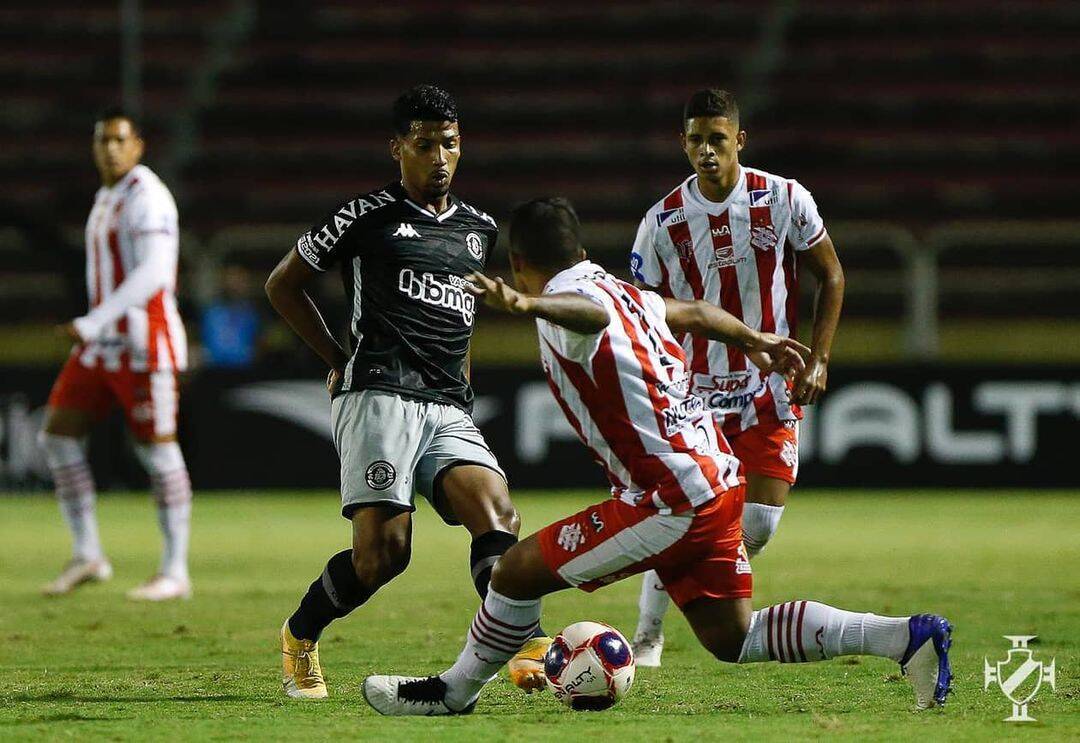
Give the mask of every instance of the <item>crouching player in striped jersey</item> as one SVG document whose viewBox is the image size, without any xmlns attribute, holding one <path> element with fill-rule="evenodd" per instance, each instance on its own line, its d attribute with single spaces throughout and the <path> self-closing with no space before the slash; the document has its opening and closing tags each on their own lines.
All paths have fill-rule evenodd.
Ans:
<svg viewBox="0 0 1080 743">
<path fill-rule="evenodd" d="M 802 370 L 809 350 L 789 338 L 753 330 L 713 304 L 667 299 L 620 281 L 584 258 L 577 217 L 568 201 L 556 198 L 531 201 L 515 210 L 510 228 L 511 258 L 517 290 L 474 273 L 477 294 L 497 310 L 536 317 L 543 365 L 556 399 L 581 440 L 606 469 L 614 497 L 550 525 L 510 548 L 495 566 L 488 593 L 471 626 L 464 648 L 452 668 L 432 677 L 371 676 L 364 680 L 363 692 L 370 705 L 385 715 L 446 715 L 472 712 L 482 689 L 531 636 L 540 619 L 542 596 L 573 586 L 590 591 L 645 570 L 655 569 L 705 648 L 723 662 L 810 662 L 859 653 L 894 659 L 913 682 L 919 708 L 943 704 L 950 687 L 950 624 L 940 615 L 892 617 L 846 611 L 811 601 L 792 601 L 754 611 L 751 604 L 752 578 L 740 527 L 745 487 L 739 464 L 699 398 L 689 394 L 685 356 L 672 332 L 691 332 L 743 348 L 761 370 L 790 376 Z"/>
<path fill-rule="evenodd" d="M 53 477 L 61 511 L 73 537 L 73 556 L 59 576 L 42 589 L 46 595 L 64 595 L 83 583 L 110 579 L 112 570 L 99 541 L 95 510 L 95 486 L 85 453 L 85 440 L 93 423 L 117 405 L 123 409 L 138 457 L 150 476 L 164 542 L 159 573 L 127 594 L 133 600 L 161 601 L 191 596 L 187 559 L 192 493 L 186 465 L 176 437 L 178 404 L 177 376 L 187 365 L 186 337 L 175 299 L 179 245 L 177 208 L 168 188 L 149 168 L 139 163 L 145 147 L 136 120 L 119 109 L 104 112 L 96 122 L 91 150 L 102 182 L 86 225 L 86 266 L 90 311 L 61 328 L 76 343 L 50 394 L 44 427 L 39 439 Z"/>
</svg>

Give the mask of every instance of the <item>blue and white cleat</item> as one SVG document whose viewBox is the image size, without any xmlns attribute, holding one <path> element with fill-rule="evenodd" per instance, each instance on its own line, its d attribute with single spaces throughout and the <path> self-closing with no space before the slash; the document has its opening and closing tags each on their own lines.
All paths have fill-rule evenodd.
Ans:
<svg viewBox="0 0 1080 743">
<path fill-rule="evenodd" d="M 936 706 L 943 706 L 950 691 L 953 677 L 948 654 L 951 646 L 952 625 L 944 617 L 928 614 L 922 614 L 909 617 L 909 644 L 900 662 L 902 673 L 910 679 L 916 695 L 916 704 L 919 709 L 927 709 Z"/>
<path fill-rule="evenodd" d="M 475 701 L 462 710 L 454 710 L 445 703 L 447 688 L 446 684 L 439 676 L 421 677 L 408 677 L 388 675 L 374 675 L 366 677 L 362 686 L 363 696 L 369 705 L 382 715 L 393 716 L 438 716 L 470 714 L 475 706 Z"/>
</svg>

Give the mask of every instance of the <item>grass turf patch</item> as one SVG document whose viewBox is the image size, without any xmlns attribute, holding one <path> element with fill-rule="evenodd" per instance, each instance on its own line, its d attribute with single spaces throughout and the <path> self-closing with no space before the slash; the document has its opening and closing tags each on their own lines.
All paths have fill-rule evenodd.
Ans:
<svg viewBox="0 0 1080 743">
<path fill-rule="evenodd" d="M 365 674 L 376 672 L 420 674 L 442 670 L 454 660 L 477 602 L 469 576 L 467 534 L 443 525 L 426 505 L 416 515 L 412 564 L 404 575 L 323 635 L 322 657 L 332 698 L 323 703 L 299 704 L 282 697 L 277 630 L 330 555 L 348 543 L 349 525 L 339 517 L 336 493 L 197 494 L 192 543 L 193 601 L 143 606 L 124 601 L 123 591 L 154 572 L 159 542 L 152 501 L 144 496 L 104 495 L 98 506 L 103 538 L 117 574 L 111 583 L 86 587 L 73 596 L 48 601 L 36 593 L 65 560 L 69 543 L 54 502 L 47 498 L 0 497 L 0 637 L 3 641 L 0 739 L 337 739 L 470 740 L 611 738 L 621 740 L 849 738 L 887 740 L 915 737 L 980 740 L 1020 735 L 1054 740 L 1079 737 L 1080 540 L 1080 494 L 1003 491 L 981 494 L 918 491 L 824 493 L 797 491 L 774 542 L 755 562 L 755 606 L 806 597 L 849 609 L 901 614 L 930 610 L 948 615 L 956 626 L 955 693 L 946 709 L 914 713 L 911 690 L 892 661 L 845 657 L 824 664 L 731 666 L 718 663 L 699 647 L 677 611 L 669 617 L 663 668 L 639 670 L 635 687 L 619 707 L 601 714 L 571 713 L 546 695 L 522 696 L 502 677 L 485 692 L 473 717 L 437 720 L 380 718 L 366 707 L 358 687 Z M 998 689 L 983 690 L 983 658 L 1004 659 L 1008 646 L 1003 634 L 1038 634 L 1037 658 L 1057 658 L 1058 691 L 1041 690 L 1030 711 L 1037 723 L 1004 724 L 1011 707 Z M 572 590 L 546 599 L 543 623 L 551 632 L 580 619 L 604 620 L 631 634 L 636 620 L 637 578 L 588 595 Z M 603 496 L 598 493 L 516 493 L 526 534 Z"/>
</svg>

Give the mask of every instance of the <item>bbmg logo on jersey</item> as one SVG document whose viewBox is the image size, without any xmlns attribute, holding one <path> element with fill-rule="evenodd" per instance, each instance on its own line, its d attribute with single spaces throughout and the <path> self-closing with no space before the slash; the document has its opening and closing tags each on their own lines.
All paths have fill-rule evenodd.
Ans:
<svg viewBox="0 0 1080 743">
<path fill-rule="evenodd" d="M 474 318 L 476 297 L 465 288 L 465 280 L 456 276 L 448 276 L 448 282 L 442 282 L 431 273 L 425 272 L 418 278 L 412 268 L 404 268 L 399 275 L 399 290 L 411 298 L 430 305 L 447 309 L 460 313 L 466 325 L 471 326 Z"/>
</svg>

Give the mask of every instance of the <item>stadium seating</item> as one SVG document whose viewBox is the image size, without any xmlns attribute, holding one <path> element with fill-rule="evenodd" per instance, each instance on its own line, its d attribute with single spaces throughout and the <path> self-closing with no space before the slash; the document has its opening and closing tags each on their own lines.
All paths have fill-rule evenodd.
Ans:
<svg viewBox="0 0 1080 743">
<path fill-rule="evenodd" d="M 1080 51 L 1071 41 L 1080 31 L 1080 6 L 1067 2 L 1029 3 L 828 1 L 794 4 L 603 2 L 568 4 L 466 0 L 453 5 L 413 0 L 378 5 L 337 0 L 247 3 L 254 16 L 214 58 L 212 30 L 243 5 L 199 1 L 147 3 L 143 13 L 148 162 L 169 172 L 181 202 L 183 225 L 208 245 L 219 230 L 246 224 L 308 224 L 338 200 L 393 177 L 386 151 L 389 103 L 400 90 L 418 81 L 441 82 L 460 98 L 465 149 L 456 191 L 499 217 L 517 200 L 553 191 L 572 197 L 590 226 L 590 245 L 611 265 L 620 265 L 640 213 L 681 178 L 687 169 L 676 141 L 681 104 L 688 91 L 708 84 L 738 89 L 750 138 L 744 162 L 797 177 L 814 192 L 828 221 L 886 221 L 924 239 L 935 224 L 963 220 L 1030 220 L 1068 217 L 1080 179 Z M 0 160 L 2 198 L 28 216 L 79 228 L 96 182 L 86 154 L 90 113 L 118 91 L 120 28 L 114 0 L 9 0 L 0 9 L 0 85 L 6 92 L 0 134 L 20 146 L 4 147 Z M 851 257 L 854 269 L 894 271 L 899 262 L 890 245 L 876 252 L 872 243 Z M 852 312 L 894 317 L 896 290 L 856 297 Z M 1035 266 L 1076 266 L 1056 242 L 1034 243 Z M 949 269 L 980 264 L 976 250 L 950 252 Z M 0 256 L 0 283 L 14 268 Z M 221 68 L 201 89 L 197 76 Z M 284 246 L 273 245 L 263 263 L 271 262 Z M 192 126 L 179 131 L 178 113 Z"/>
</svg>

